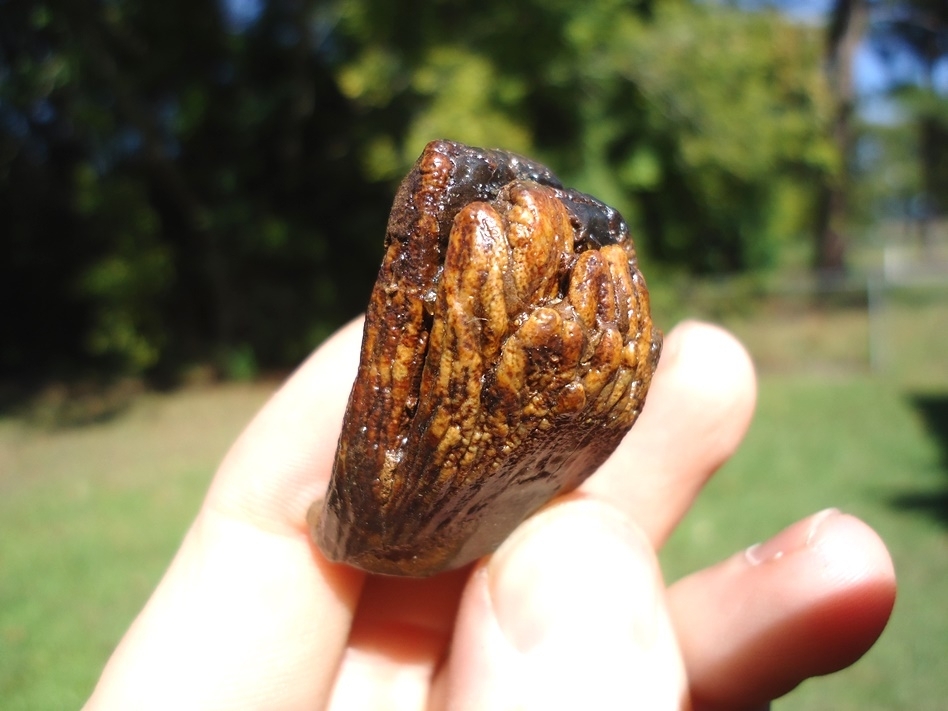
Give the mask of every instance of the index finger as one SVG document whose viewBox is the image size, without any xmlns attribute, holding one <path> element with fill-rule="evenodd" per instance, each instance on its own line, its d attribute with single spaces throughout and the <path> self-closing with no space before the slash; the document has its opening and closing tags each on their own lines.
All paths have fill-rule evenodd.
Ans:
<svg viewBox="0 0 948 711">
<path fill-rule="evenodd" d="M 346 403 L 359 360 L 359 340 L 363 324 L 361 317 L 344 326 L 318 348 L 292 375 L 269 400 L 233 445 L 219 468 L 205 502 L 205 507 L 231 518 L 251 523 L 258 528 L 292 536 L 307 533 L 306 512 L 312 502 L 325 494 L 329 479 Z"/>
</svg>

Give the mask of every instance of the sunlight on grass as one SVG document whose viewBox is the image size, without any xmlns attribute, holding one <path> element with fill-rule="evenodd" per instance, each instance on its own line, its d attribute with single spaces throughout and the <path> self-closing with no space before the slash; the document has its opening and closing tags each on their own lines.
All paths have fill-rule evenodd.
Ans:
<svg viewBox="0 0 948 711">
<path fill-rule="evenodd" d="M 66 430 L 39 430 L 14 420 L 0 420 L 0 679 L 0 697 L 4 710 L 78 708 L 91 690 L 106 659 L 162 574 L 198 506 L 218 460 L 270 391 L 270 386 L 239 386 L 141 398 L 129 412 L 110 422 Z"/>
<path fill-rule="evenodd" d="M 742 317 L 731 324 L 744 337 L 762 368 L 759 411 L 747 439 L 737 456 L 718 474 L 662 553 L 669 580 L 722 558 L 823 507 L 835 506 L 864 518 L 883 535 L 895 559 L 901 587 L 893 620 L 876 647 L 853 668 L 827 679 L 813 680 L 775 704 L 775 709 L 942 709 L 948 686 L 942 667 L 948 654 L 948 560 L 946 538 L 948 372 L 944 371 L 945 331 L 934 326 L 945 305 L 915 303 L 915 331 L 897 303 L 888 314 L 899 348 L 883 373 L 871 373 L 865 363 L 857 364 L 866 332 L 857 310 L 798 314 L 795 321 Z M 10 418 L 0 420 L 0 696 L 9 711 L 77 708 L 87 696 L 112 649 L 160 577 L 198 507 L 217 462 L 272 389 L 272 384 L 242 384 L 139 397 L 123 414 L 98 424 L 56 430 Z"/>
<path fill-rule="evenodd" d="M 762 379 L 758 415 L 745 443 L 735 458 L 717 475 L 665 549 L 663 560 L 670 580 L 770 536 L 789 523 L 831 505 L 863 518 L 883 536 L 894 558 L 901 588 L 893 619 L 877 646 L 855 666 L 830 678 L 811 681 L 775 705 L 775 709 L 942 709 L 948 686 L 940 671 L 948 650 L 948 616 L 939 602 L 948 598 L 948 559 L 945 555 L 946 532 L 937 510 L 899 504 L 943 495 L 947 483 L 937 440 L 929 434 L 913 402 L 900 391 L 872 377 L 822 378 L 770 375 Z"/>
</svg>

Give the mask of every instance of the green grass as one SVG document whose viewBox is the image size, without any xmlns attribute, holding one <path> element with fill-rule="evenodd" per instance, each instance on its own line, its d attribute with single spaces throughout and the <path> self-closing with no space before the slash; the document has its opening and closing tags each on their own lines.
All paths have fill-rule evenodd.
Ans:
<svg viewBox="0 0 948 711">
<path fill-rule="evenodd" d="M 920 406 L 903 392 L 869 376 L 835 377 L 766 376 L 762 379 L 758 415 L 741 451 L 715 478 L 668 545 L 662 557 L 670 580 L 768 537 L 790 522 L 831 505 L 863 518 L 883 536 L 894 558 L 899 579 L 899 595 L 892 621 L 876 647 L 855 666 L 833 677 L 810 681 L 774 706 L 779 711 L 791 709 L 943 709 L 948 690 L 944 667 L 948 651 L 948 534 L 948 480 L 944 462 L 947 432 L 930 433 Z M 922 401 L 940 403 L 942 418 L 948 405 L 948 390 Z"/>
<path fill-rule="evenodd" d="M 810 681 L 774 705 L 776 710 L 944 709 L 948 691 L 945 663 L 948 658 L 948 516 L 948 293 L 943 289 L 891 290 L 875 324 L 876 363 L 870 357 L 871 324 L 866 309 L 858 303 L 813 308 L 805 299 L 773 299 L 724 314 L 722 320 L 748 345 L 762 374 L 757 415 L 742 449 L 715 477 L 662 554 L 669 580 L 722 558 L 752 542 L 765 539 L 792 521 L 831 505 L 863 518 L 881 534 L 894 558 L 900 589 L 892 620 L 877 645 L 855 666 L 831 677 Z"/>
<path fill-rule="evenodd" d="M 265 386 L 230 386 L 166 396 L 148 395 L 137 400 L 131 409 L 107 422 L 76 428 L 51 431 L 13 418 L 0 421 L 0 707 L 8 711 L 78 708 L 91 690 L 106 659 L 160 577 L 196 511 L 218 460 L 272 388 Z"/>
<path fill-rule="evenodd" d="M 948 416 L 948 368 L 945 363 L 943 304 L 909 304 L 915 321 L 890 313 L 895 348 L 884 372 L 870 373 L 865 356 L 865 327 L 858 310 L 800 314 L 776 327 L 770 317 L 741 316 L 730 323 L 746 339 L 763 368 L 758 415 L 742 450 L 717 476 L 666 548 L 662 560 L 670 579 L 769 536 L 791 521 L 830 505 L 861 516 L 883 535 L 895 559 L 901 586 L 893 620 L 876 647 L 854 667 L 832 678 L 812 680 L 776 704 L 775 709 L 941 709 L 948 694 L 944 665 L 948 657 Z M 97 424 L 54 430 L 20 418 L 0 419 L 0 700 L 9 711 L 77 708 L 87 696 L 111 650 L 159 578 L 195 512 L 214 468 L 228 445 L 265 398 L 272 386 L 245 384 L 138 397 L 130 408 Z"/>
</svg>

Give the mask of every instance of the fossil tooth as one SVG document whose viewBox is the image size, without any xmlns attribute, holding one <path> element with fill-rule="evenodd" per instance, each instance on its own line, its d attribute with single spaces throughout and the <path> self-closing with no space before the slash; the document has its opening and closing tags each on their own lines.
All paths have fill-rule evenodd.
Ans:
<svg viewBox="0 0 948 711">
<path fill-rule="evenodd" d="M 661 349 L 661 335 L 651 322 L 648 294 L 625 223 L 615 210 L 584 194 L 564 188 L 548 168 L 514 154 L 438 140 L 429 144 L 398 190 L 390 216 L 382 265 L 367 310 L 359 369 L 347 407 L 328 493 L 309 512 L 313 538 L 327 557 L 375 573 L 421 577 L 461 566 L 494 550 L 519 523 L 558 493 L 575 488 L 610 455 L 640 413 Z"/>
</svg>

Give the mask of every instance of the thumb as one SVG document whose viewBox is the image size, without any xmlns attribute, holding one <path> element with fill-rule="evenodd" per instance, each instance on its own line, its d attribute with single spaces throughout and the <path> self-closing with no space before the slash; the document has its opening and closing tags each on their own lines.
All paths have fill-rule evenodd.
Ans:
<svg viewBox="0 0 948 711">
<path fill-rule="evenodd" d="M 600 502 L 574 498 L 546 509 L 523 524 L 489 561 L 475 570 L 465 591 L 459 611 L 453 646 L 441 677 L 435 683 L 435 707 L 458 709 L 499 709 L 618 708 L 681 709 L 689 707 L 684 670 L 665 604 L 664 587 L 654 553 L 644 534 L 613 507 Z"/>
</svg>

